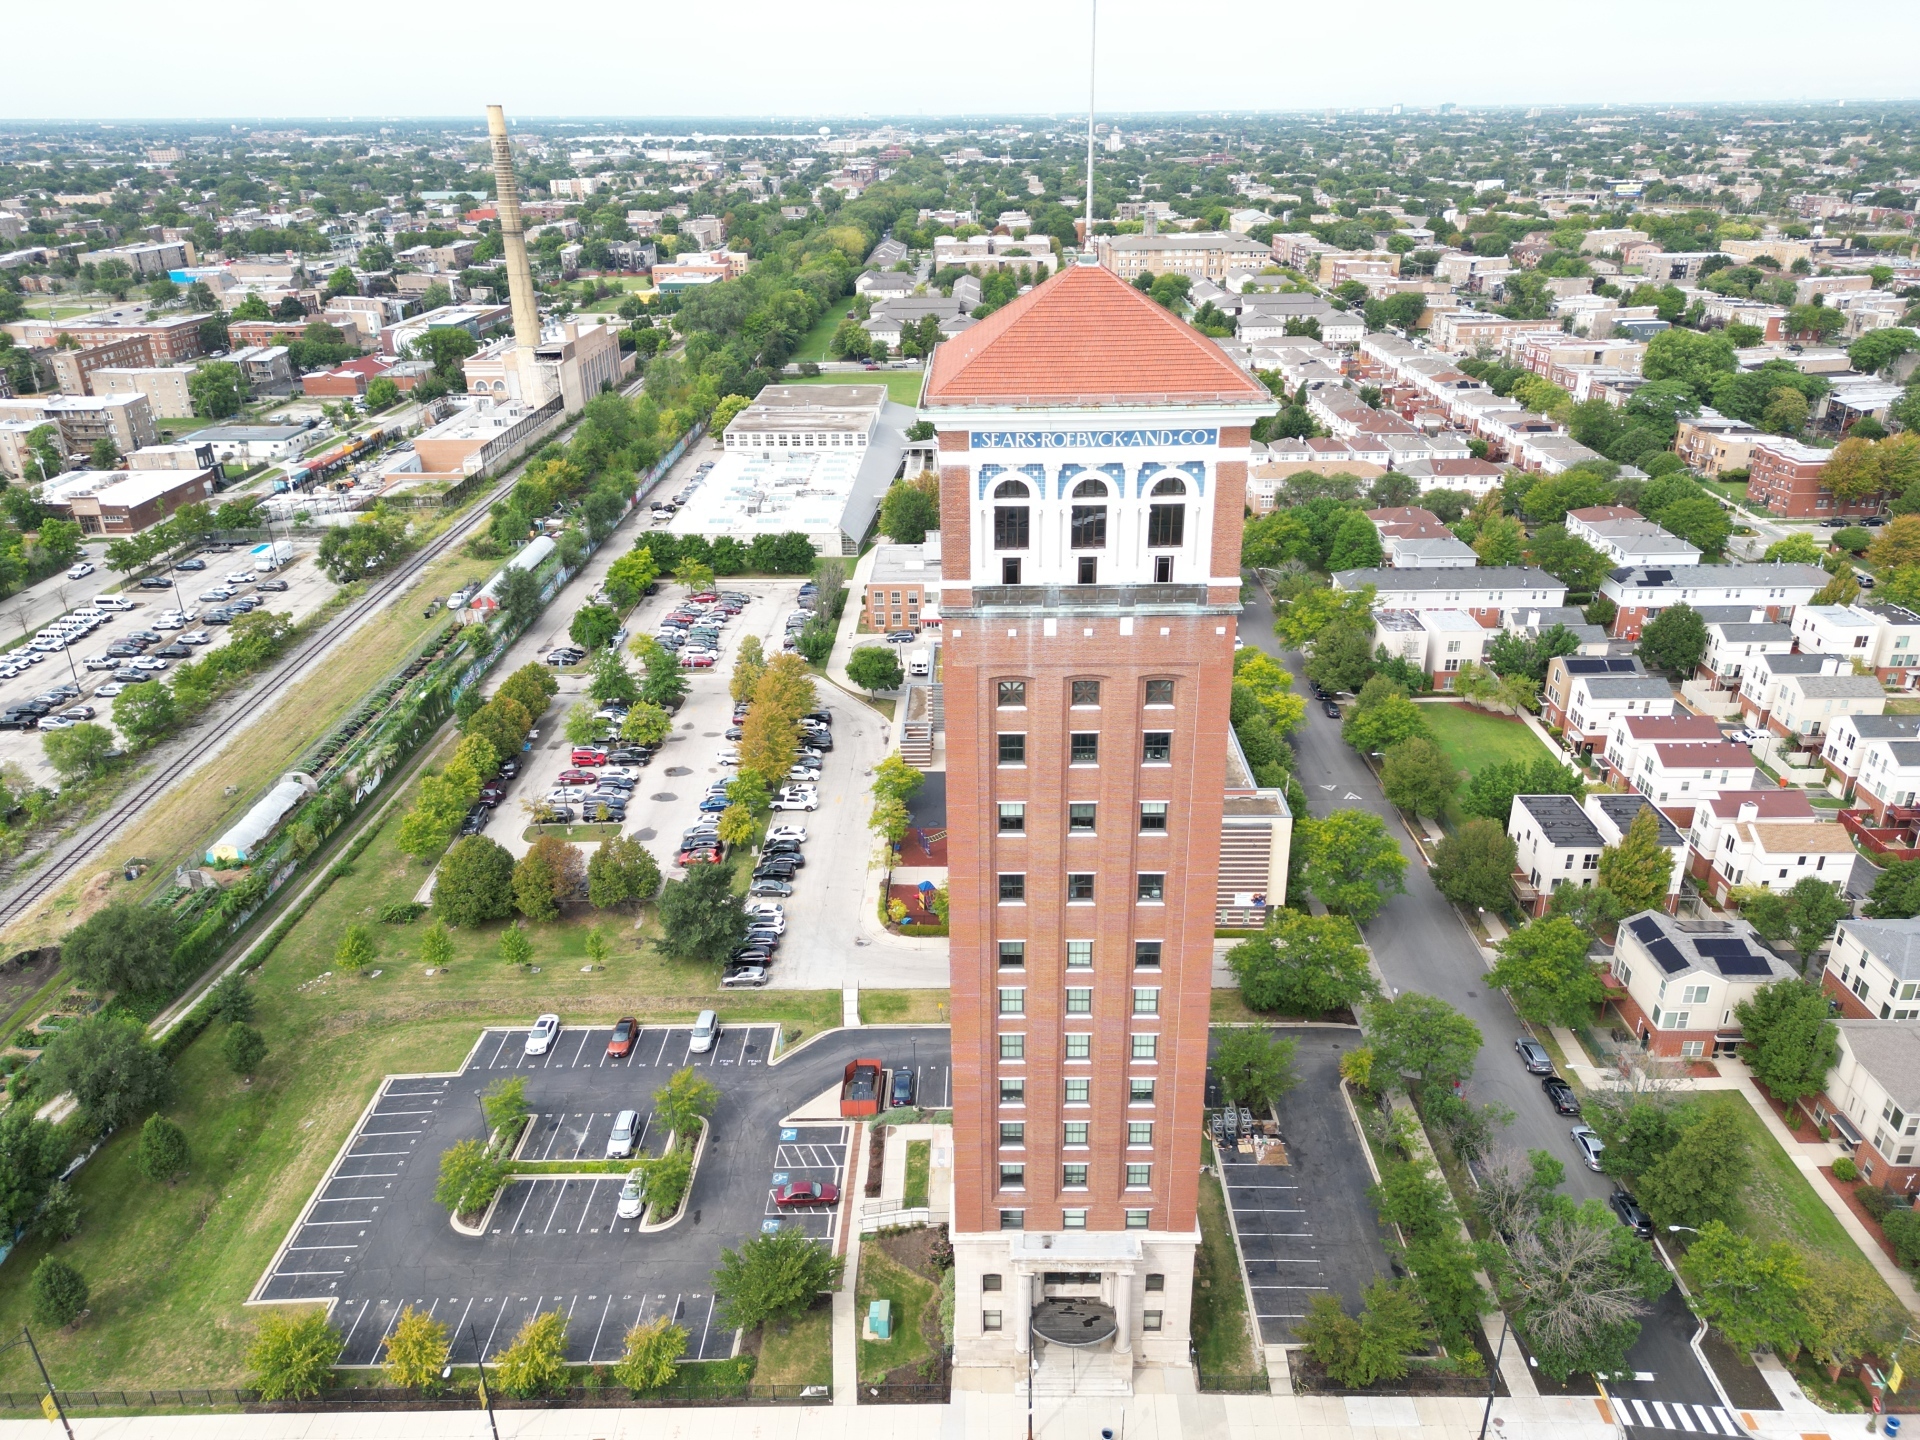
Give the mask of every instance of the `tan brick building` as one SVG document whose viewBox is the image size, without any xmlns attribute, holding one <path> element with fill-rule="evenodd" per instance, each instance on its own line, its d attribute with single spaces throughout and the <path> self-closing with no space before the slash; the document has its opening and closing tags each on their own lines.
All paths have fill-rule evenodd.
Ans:
<svg viewBox="0 0 1920 1440">
<path fill-rule="evenodd" d="M 1239 552 L 1251 424 L 1273 401 L 1205 339 L 1104 268 L 1079 264 L 937 349 L 921 407 L 937 428 L 941 459 L 943 672 L 948 743 L 955 1137 L 956 1362 L 963 1367 L 1035 1368 L 1039 1393 L 1129 1392 L 1137 1363 L 1186 1371 L 1214 923 L 1218 894 Z M 1095 1322 L 1064 1338 L 1061 1308 L 1072 1300 Z"/>
</svg>

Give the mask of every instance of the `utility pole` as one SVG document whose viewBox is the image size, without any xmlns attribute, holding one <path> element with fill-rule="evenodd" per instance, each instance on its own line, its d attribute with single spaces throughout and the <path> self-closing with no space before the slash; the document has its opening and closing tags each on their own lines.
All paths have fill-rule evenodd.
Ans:
<svg viewBox="0 0 1920 1440">
<path fill-rule="evenodd" d="M 1095 87 L 1097 52 L 1097 0 L 1090 0 L 1089 69 L 1089 110 L 1087 138 L 1086 193 L 1084 207 L 1084 238 L 1083 253 L 1091 254 L 1093 246 L 1094 200 L 1094 153 Z"/>
<path fill-rule="evenodd" d="M 51 1418 L 57 1418 L 69 1440 L 75 1440 L 72 1428 L 61 1404 L 54 1386 L 28 1329 L 22 1325 L 22 1340 L 14 1343 L 25 1343 L 32 1354 L 46 1389 L 46 1399 L 52 1406 L 54 1414 Z"/>
<path fill-rule="evenodd" d="M 484 1368 L 484 1358 L 473 1326 L 470 1322 L 468 1328 L 470 1337 L 476 1345 L 476 1369 L 478 1373 L 480 1398 L 489 1420 L 493 1440 L 499 1440 L 499 1433 L 486 1382 Z"/>
</svg>

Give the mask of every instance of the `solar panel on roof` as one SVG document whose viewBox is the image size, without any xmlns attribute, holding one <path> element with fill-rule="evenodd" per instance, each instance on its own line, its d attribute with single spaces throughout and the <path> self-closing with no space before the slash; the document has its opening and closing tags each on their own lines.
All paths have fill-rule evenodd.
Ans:
<svg viewBox="0 0 1920 1440">
<path fill-rule="evenodd" d="M 1662 937 L 1648 945 L 1649 952 L 1668 974 L 1675 973 L 1688 968 L 1688 963 L 1671 940 Z"/>
<path fill-rule="evenodd" d="M 1658 922 L 1648 915 L 1632 921 L 1628 929 L 1643 942 L 1649 943 L 1660 938 L 1662 933 Z"/>
<path fill-rule="evenodd" d="M 1645 574 L 1645 581 L 1649 584 L 1659 585 L 1671 582 L 1672 578 L 1671 570 L 1648 570 Z"/>
<path fill-rule="evenodd" d="M 1769 975 L 1772 968 L 1764 957 L 1750 953 L 1741 956 L 1718 958 L 1716 962 L 1721 973 L 1726 976 Z"/>
<path fill-rule="evenodd" d="M 1738 959 L 1752 954 L 1743 939 L 1711 939 L 1703 938 L 1695 941 L 1695 947 L 1702 954 L 1715 959 Z"/>
</svg>

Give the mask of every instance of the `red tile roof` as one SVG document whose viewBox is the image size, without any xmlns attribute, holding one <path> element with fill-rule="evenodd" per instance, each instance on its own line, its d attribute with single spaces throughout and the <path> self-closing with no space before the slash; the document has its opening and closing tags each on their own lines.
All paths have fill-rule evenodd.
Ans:
<svg viewBox="0 0 1920 1440">
<path fill-rule="evenodd" d="M 1649 716 L 1624 716 L 1624 722 L 1629 733 L 1636 741 L 1717 741 L 1722 737 L 1718 723 L 1709 716 L 1687 714 L 1661 717 Z"/>
<path fill-rule="evenodd" d="M 1228 359 L 1218 346 L 1104 267 L 1075 264 L 937 348 L 922 399 L 927 406 L 1024 401 L 1137 403 L 1272 400 L 1267 388 Z"/>
<path fill-rule="evenodd" d="M 1745 803 L 1755 804 L 1761 818 L 1779 820 L 1790 817 L 1818 820 L 1806 792 L 1795 787 L 1749 791 L 1723 791 L 1708 803 L 1716 815 L 1726 819 L 1737 819 L 1741 805 Z"/>
<path fill-rule="evenodd" d="M 1568 518 L 1591 522 L 1637 519 L 1643 518 L 1639 512 L 1628 507 L 1619 505 L 1597 505 L 1568 511 Z"/>
</svg>

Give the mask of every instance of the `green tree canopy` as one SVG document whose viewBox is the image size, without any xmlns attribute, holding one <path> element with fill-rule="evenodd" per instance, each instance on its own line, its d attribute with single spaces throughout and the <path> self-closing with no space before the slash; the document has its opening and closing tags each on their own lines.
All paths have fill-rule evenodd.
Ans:
<svg viewBox="0 0 1920 1440">
<path fill-rule="evenodd" d="M 1296 1015 L 1319 1015 L 1354 1007 L 1377 990 L 1355 922 L 1343 915 L 1314 916 L 1278 907 L 1270 912 L 1265 932 L 1238 944 L 1228 952 L 1227 961 L 1240 983 L 1243 999 L 1255 1010 Z"/>
<path fill-rule="evenodd" d="M 1350 916 L 1362 926 L 1374 917 L 1392 894 L 1404 893 L 1405 856 L 1379 816 L 1357 809 L 1336 810 L 1322 819 L 1304 819 L 1296 822 L 1296 841 L 1303 849 L 1302 882 L 1328 909 Z"/>
<path fill-rule="evenodd" d="M 1437 846 L 1430 876 L 1440 893 L 1455 903 L 1498 911 L 1506 909 L 1513 899 L 1512 879 L 1517 847 L 1500 823 L 1483 818 L 1474 818 L 1444 837 Z"/>
<path fill-rule="evenodd" d="M 171 916 L 166 910 L 120 901 L 96 912 L 66 935 L 61 947 L 61 958 L 80 982 L 95 989 L 150 993 L 168 988 L 173 982 L 173 954 L 177 938 Z"/>
<path fill-rule="evenodd" d="M 1704 655 L 1708 642 L 1705 623 L 1698 611 L 1683 603 L 1665 609 L 1643 628 L 1637 654 L 1648 669 L 1663 672 L 1670 676 L 1689 678 Z"/>
<path fill-rule="evenodd" d="M 514 898 L 512 885 L 515 863 L 509 851 L 484 836 L 471 835 L 456 843 L 441 862 L 432 897 L 433 912 L 449 925 L 477 925 L 505 918 L 512 913 Z"/>
<path fill-rule="evenodd" d="M 1598 861 L 1598 880 L 1617 900 L 1625 914 L 1663 907 L 1673 875 L 1674 854 L 1660 843 L 1660 817 L 1651 804 L 1643 804 L 1618 846 L 1604 846 Z"/>
<path fill-rule="evenodd" d="M 1479 1028 L 1442 999 L 1413 990 L 1369 1005 L 1362 1023 L 1378 1063 L 1390 1074 L 1417 1073 L 1428 1086 L 1446 1084 L 1471 1076 L 1475 1058 L 1483 1042 Z"/>
<path fill-rule="evenodd" d="M 712 1282 L 727 1325 L 746 1330 L 795 1318 L 809 1309 L 820 1294 L 839 1287 L 844 1261 L 799 1228 L 784 1228 L 752 1239 L 737 1249 L 724 1249 Z"/>
<path fill-rule="evenodd" d="M 141 1023 L 131 1015 L 103 1012 L 60 1031 L 48 1042 L 40 1061 L 42 1081 L 50 1095 L 71 1091 L 90 1126 L 98 1132 L 122 1127 L 140 1115 L 168 1102 L 175 1088 L 168 1059 L 149 1040 Z"/>
<path fill-rule="evenodd" d="M 1395 743 L 1386 751 L 1382 771 L 1382 787 L 1390 802 L 1417 815 L 1440 816 L 1454 795 L 1463 776 L 1430 740 L 1421 736 L 1413 736 Z"/>
<path fill-rule="evenodd" d="M 1606 994 L 1597 969 L 1588 957 L 1589 936 L 1565 916 L 1549 915 L 1514 930 L 1496 946 L 1499 959 L 1487 979 L 1507 991 L 1522 1018 L 1538 1023 L 1571 1026 L 1586 1026 Z"/>
<path fill-rule="evenodd" d="M 1827 1074 L 1838 1059 L 1837 1033 L 1831 1019 L 1827 997 L 1818 985 L 1797 977 L 1766 986 L 1735 1007 L 1735 1016 L 1741 1027 L 1748 1064 L 1757 1080 L 1777 1099 L 1788 1105 L 1822 1090 Z"/>
<path fill-rule="evenodd" d="M 669 882 L 659 896 L 658 907 L 661 934 L 654 944 L 672 959 L 713 963 L 724 959 L 746 934 L 746 918 L 740 897 L 732 893 L 730 873 L 721 865 L 697 865 L 681 880 Z"/>
</svg>

